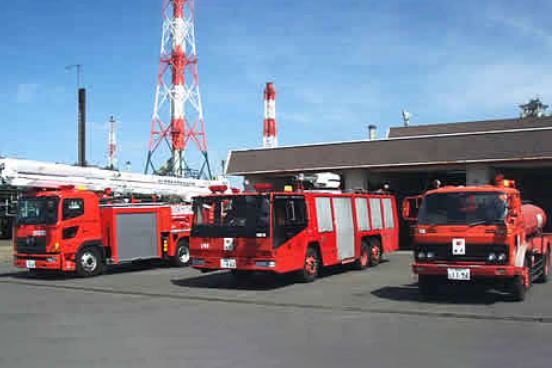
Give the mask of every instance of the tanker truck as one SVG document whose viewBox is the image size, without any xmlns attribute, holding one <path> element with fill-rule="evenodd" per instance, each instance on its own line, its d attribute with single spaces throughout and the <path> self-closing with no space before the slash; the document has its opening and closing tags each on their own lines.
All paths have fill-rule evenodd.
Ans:
<svg viewBox="0 0 552 368">
<path fill-rule="evenodd" d="M 413 228 L 413 245 L 414 259 L 411 270 L 418 276 L 418 288 L 423 298 L 429 298 L 435 295 L 442 284 L 471 283 L 482 281 L 510 294 L 513 300 L 520 301 L 524 299 L 527 291 L 534 282 L 547 282 L 550 270 L 551 237 L 542 232 L 548 218 L 542 209 L 532 204 L 522 204 L 520 193 L 515 187 L 515 182 L 498 176 L 494 185 L 472 186 L 447 186 L 430 190 L 420 196 L 406 198 L 403 203 L 403 217 L 407 220 L 415 221 Z"/>
</svg>

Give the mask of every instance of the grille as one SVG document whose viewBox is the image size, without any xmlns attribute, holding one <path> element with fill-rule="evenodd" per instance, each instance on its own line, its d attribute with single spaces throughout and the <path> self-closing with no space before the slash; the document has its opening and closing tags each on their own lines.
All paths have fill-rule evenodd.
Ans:
<svg viewBox="0 0 552 368">
<path fill-rule="evenodd" d="M 46 249 L 47 241 L 46 237 L 34 237 L 31 236 L 27 237 L 20 237 L 16 238 L 16 251 L 19 253 L 33 253 L 37 254 L 46 253 Z"/>
<path fill-rule="evenodd" d="M 439 243 L 435 244 L 416 244 L 414 249 L 416 255 L 419 251 L 432 252 L 435 254 L 434 261 L 467 261 L 486 262 L 489 253 L 494 252 L 495 254 L 504 253 L 508 256 L 508 247 L 504 244 L 472 244 L 466 243 L 465 248 L 465 255 L 452 255 L 452 245 L 449 243 Z"/>
</svg>

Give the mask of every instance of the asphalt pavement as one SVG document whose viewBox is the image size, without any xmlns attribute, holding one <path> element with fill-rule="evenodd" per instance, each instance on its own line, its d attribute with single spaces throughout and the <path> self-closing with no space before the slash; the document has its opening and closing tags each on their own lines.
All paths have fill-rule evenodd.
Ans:
<svg viewBox="0 0 552 368">
<path fill-rule="evenodd" d="M 401 252 L 389 256 L 386 262 L 373 269 L 354 271 L 338 268 L 327 271 L 323 277 L 311 284 L 298 284 L 290 277 L 257 277 L 247 283 L 236 283 L 227 272 L 202 274 L 190 268 L 176 269 L 153 263 L 143 263 L 110 268 L 107 274 L 94 278 L 82 279 L 56 274 L 38 278 L 11 267 L 8 260 L 0 258 L 0 367 L 128 367 L 230 367 L 329 367 L 358 365 L 372 367 L 424 366 L 471 367 L 552 367 L 552 284 L 536 284 L 522 303 L 510 302 L 506 295 L 490 290 L 467 288 L 451 288 L 435 301 L 423 302 L 418 295 L 415 280 L 409 271 L 410 253 Z"/>
</svg>

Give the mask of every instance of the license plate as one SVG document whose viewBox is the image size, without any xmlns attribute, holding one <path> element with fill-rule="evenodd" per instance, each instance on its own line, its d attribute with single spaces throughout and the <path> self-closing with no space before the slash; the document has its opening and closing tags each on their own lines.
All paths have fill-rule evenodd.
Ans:
<svg viewBox="0 0 552 368">
<path fill-rule="evenodd" d="M 26 268 L 31 269 L 32 269 L 36 268 L 36 264 L 35 260 L 26 260 Z"/>
<path fill-rule="evenodd" d="M 235 259 L 223 258 L 220 262 L 220 267 L 223 268 L 235 269 L 236 267 L 236 261 Z"/>
<path fill-rule="evenodd" d="M 471 275 L 470 273 L 470 269 L 462 269 L 452 268 L 454 269 L 449 268 L 448 270 L 447 268 L 448 275 L 448 279 L 451 280 L 470 280 Z"/>
</svg>

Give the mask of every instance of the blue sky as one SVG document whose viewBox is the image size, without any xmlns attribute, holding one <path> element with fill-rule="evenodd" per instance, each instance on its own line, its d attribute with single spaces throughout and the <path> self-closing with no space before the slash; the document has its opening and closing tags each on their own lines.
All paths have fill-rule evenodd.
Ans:
<svg viewBox="0 0 552 368">
<path fill-rule="evenodd" d="M 413 124 L 500 118 L 518 116 L 517 105 L 538 94 L 548 103 L 552 103 L 552 25 L 549 20 L 552 9 L 550 1 L 488 1 L 250 0 L 196 0 L 196 31 L 201 89 L 212 165 L 218 170 L 229 149 L 256 147 L 260 145 L 262 128 L 262 92 L 265 81 L 274 80 L 277 91 L 277 114 L 280 144 L 284 145 L 362 139 L 367 135 L 366 124 L 376 123 L 382 138 L 387 128 L 401 123 L 402 108 L 413 113 Z M 133 171 L 141 171 L 145 162 L 158 63 L 161 28 L 161 0 L 28 0 L 0 2 L 0 109 L 1 123 L 0 155 L 72 163 L 76 161 L 76 137 L 75 74 L 64 69 L 67 64 L 80 63 L 84 64 L 84 81 L 88 91 L 88 156 L 91 163 L 103 165 L 106 161 L 107 119 L 113 113 L 119 120 L 120 161 L 131 161 Z"/>
</svg>

